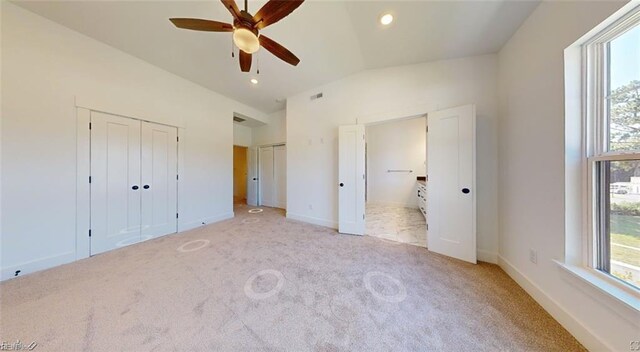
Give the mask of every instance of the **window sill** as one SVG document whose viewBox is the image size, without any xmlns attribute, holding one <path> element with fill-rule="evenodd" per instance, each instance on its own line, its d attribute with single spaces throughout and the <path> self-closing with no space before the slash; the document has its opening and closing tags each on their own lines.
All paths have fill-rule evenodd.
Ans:
<svg viewBox="0 0 640 352">
<path fill-rule="evenodd" d="M 640 299 L 637 293 L 632 292 L 632 288 L 627 289 L 619 286 L 623 284 L 614 283 L 612 279 L 608 278 L 603 274 L 598 273 L 586 268 L 567 264 L 554 260 L 555 263 L 565 272 L 582 284 L 592 289 L 584 292 L 599 300 L 602 297 L 606 297 L 605 303 L 626 319 L 640 327 Z"/>
</svg>

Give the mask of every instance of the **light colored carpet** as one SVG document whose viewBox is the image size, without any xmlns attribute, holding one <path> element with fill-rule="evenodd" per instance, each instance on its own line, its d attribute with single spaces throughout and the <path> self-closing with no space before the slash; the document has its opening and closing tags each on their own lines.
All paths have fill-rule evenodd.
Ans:
<svg viewBox="0 0 640 352">
<path fill-rule="evenodd" d="M 249 214 L 247 206 L 238 206 L 234 219 L 131 246 L 67 265 L 3 282 L 0 286 L 0 341 L 38 342 L 37 351 L 167 351 L 171 350 L 212 351 L 583 351 L 580 344 L 555 321 L 497 266 L 486 264 L 473 265 L 428 252 L 423 248 L 373 238 L 341 235 L 330 229 L 286 220 L 281 210 L 267 209 L 261 213 Z"/>
</svg>

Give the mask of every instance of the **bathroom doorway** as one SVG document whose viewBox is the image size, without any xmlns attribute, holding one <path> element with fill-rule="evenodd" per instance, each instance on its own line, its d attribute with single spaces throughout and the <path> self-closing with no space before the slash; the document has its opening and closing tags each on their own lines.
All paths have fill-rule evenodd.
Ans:
<svg viewBox="0 0 640 352">
<path fill-rule="evenodd" d="M 390 121 L 365 126 L 366 152 L 366 173 L 365 234 L 387 240 L 425 247 L 427 243 L 425 212 L 421 209 L 424 181 L 426 177 L 427 151 L 426 116 Z"/>
</svg>

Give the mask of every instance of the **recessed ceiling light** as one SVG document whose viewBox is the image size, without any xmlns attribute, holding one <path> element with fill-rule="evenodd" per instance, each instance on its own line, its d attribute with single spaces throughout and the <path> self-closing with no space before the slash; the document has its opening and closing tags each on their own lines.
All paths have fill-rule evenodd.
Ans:
<svg viewBox="0 0 640 352">
<path fill-rule="evenodd" d="M 392 17 L 394 16 L 389 13 L 385 14 L 380 17 L 380 23 L 385 26 L 390 24 L 392 23 L 394 18 Z"/>
<path fill-rule="evenodd" d="M 250 81 L 251 83 L 255 85 L 258 84 L 258 80 L 254 78 L 253 77 Z"/>
</svg>

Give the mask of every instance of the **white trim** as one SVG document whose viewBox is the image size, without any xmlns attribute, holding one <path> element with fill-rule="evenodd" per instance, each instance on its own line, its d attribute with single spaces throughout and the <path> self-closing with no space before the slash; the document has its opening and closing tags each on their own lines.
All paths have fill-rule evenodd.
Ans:
<svg viewBox="0 0 640 352">
<path fill-rule="evenodd" d="M 72 262 L 76 261 L 76 253 L 73 251 L 59 254 L 58 254 L 36 259 L 11 266 L 3 268 L 0 274 L 0 281 L 11 279 L 15 277 L 15 272 L 20 269 L 19 277 L 36 272 Z"/>
<path fill-rule="evenodd" d="M 621 153 L 609 152 L 607 153 L 602 153 L 596 156 L 592 156 L 588 158 L 588 162 L 605 161 L 617 161 L 636 160 L 640 159 L 640 153 L 620 152 Z"/>
<path fill-rule="evenodd" d="M 632 291 L 624 288 L 612 281 L 616 279 L 609 278 L 605 273 L 600 273 L 595 270 L 571 265 L 567 265 L 559 261 L 553 260 L 565 273 L 571 274 L 571 278 L 579 279 L 575 281 L 589 288 L 583 291 L 595 299 L 609 301 L 605 304 L 619 315 L 640 328 L 640 301 L 639 296 Z M 596 290 L 590 289 L 595 288 Z"/>
<path fill-rule="evenodd" d="M 481 249 L 477 249 L 477 260 L 480 261 L 489 263 L 494 264 L 498 264 L 498 254 L 496 253 Z"/>
<path fill-rule="evenodd" d="M 90 132 L 89 128 L 90 118 L 90 110 L 82 108 L 76 108 L 76 115 L 77 125 L 76 143 L 77 147 L 76 154 L 77 171 L 76 176 L 76 230 L 75 237 L 76 241 L 75 252 L 76 261 L 90 256 L 90 240 L 89 236 L 90 222 L 90 186 L 89 182 L 90 172 Z"/>
<path fill-rule="evenodd" d="M 520 286 L 554 318 L 590 351 L 612 351 L 615 349 L 610 346 L 599 336 L 584 325 L 580 321 L 536 284 L 528 277 L 502 256 L 498 255 L 498 265 Z"/>
<path fill-rule="evenodd" d="M 176 193 L 177 191 L 177 199 L 176 197 L 177 206 L 176 207 L 178 214 L 184 213 L 183 211 L 181 199 L 180 195 L 181 193 L 181 186 L 183 182 L 185 174 L 184 170 L 185 158 L 185 148 L 183 147 L 185 139 L 185 128 L 178 128 L 177 131 L 178 140 L 177 147 L 177 172 L 178 176 Z M 176 226 L 176 232 L 180 232 L 180 219 L 179 217 Z"/>
<path fill-rule="evenodd" d="M 233 218 L 234 216 L 234 212 L 224 212 L 226 213 L 221 213 L 213 216 L 202 218 L 198 220 L 185 223 L 180 223 L 179 221 L 178 228 L 178 233 L 186 231 L 199 227 L 214 223 Z"/>
<path fill-rule="evenodd" d="M 167 125 L 167 126 L 183 128 L 186 126 L 183 121 L 178 119 L 172 118 L 153 115 L 145 115 L 143 107 L 122 103 L 122 101 L 111 101 L 102 97 L 92 97 L 80 95 L 75 95 L 75 106 L 78 108 L 84 108 L 93 111 L 145 121 L 150 122 Z M 167 121 L 173 121 L 170 125 Z"/>
<path fill-rule="evenodd" d="M 275 143 L 263 144 L 257 145 L 247 146 L 247 148 L 252 147 L 259 148 L 257 149 L 264 147 L 269 147 L 282 146 L 286 146 L 286 142 L 277 142 Z"/>
<path fill-rule="evenodd" d="M 289 219 L 300 221 L 316 225 L 327 227 L 334 229 L 338 229 L 338 223 L 334 221 L 323 219 L 302 215 L 286 212 L 286 218 Z"/>
</svg>

